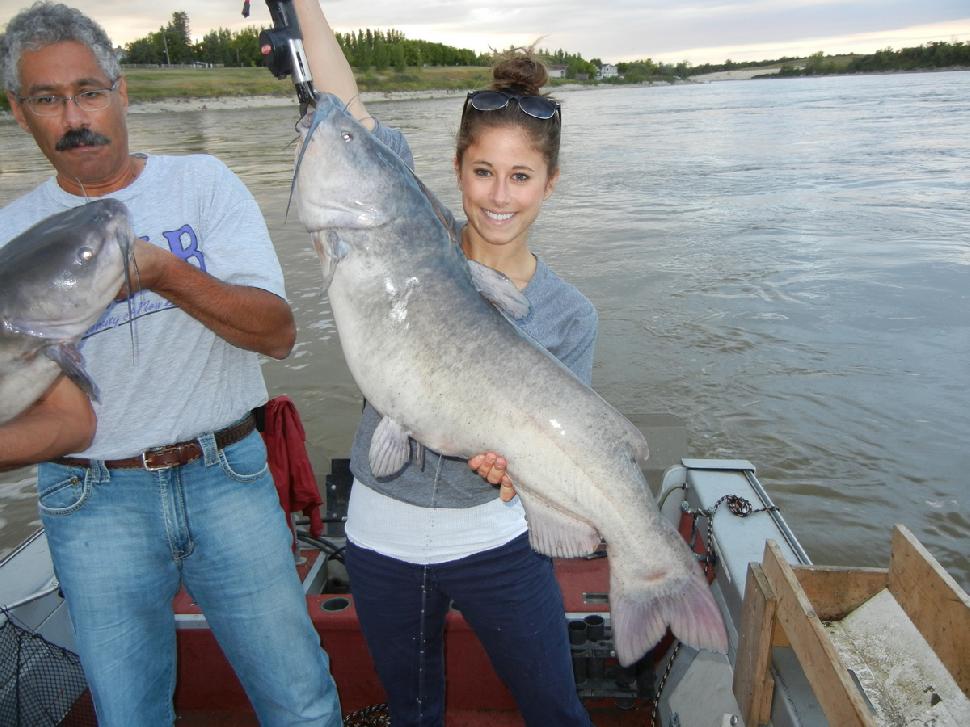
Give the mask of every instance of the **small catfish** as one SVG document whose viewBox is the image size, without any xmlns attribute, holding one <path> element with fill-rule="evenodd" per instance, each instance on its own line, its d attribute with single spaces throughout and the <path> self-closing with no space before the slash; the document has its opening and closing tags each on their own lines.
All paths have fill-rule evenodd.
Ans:
<svg viewBox="0 0 970 727">
<path fill-rule="evenodd" d="M 87 330 L 94 325 L 119 293 L 123 283 L 129 282 L 129 264 L 134 237 L 127 207 L 117 200 L 106 198 L 90 202 L 46 218 L 0 248 L 0 424 L 9 421 L 37 401 L 63 372 L 94 400 L 99 399 L 96 384 L 87 375 L 78 345 Z"/>
</svg>

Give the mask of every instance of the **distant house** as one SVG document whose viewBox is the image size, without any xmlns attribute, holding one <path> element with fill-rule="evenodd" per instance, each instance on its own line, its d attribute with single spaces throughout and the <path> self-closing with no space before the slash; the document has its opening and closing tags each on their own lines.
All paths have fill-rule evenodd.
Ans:
<svg viewBox="0 0 970 727">
<path fill-rule="evenodd" d="M 618 67 L 616 65 L 605 63 L 599 69 L 596 75 L 597 79 L 615 78 L 619 77 Z"/>
<path fill-rule="evenodd" d="M 550 79 L 561 79 L 566 77 L 566 71 L 567 69 L 565 65 L 552 65 L 547 68 L 548 75 Z"/>
</svg>

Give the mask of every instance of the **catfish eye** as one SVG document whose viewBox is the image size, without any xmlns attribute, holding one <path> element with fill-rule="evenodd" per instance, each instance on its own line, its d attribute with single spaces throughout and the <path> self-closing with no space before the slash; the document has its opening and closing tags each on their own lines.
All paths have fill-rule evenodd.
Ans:
<svg viewBox="0 0 970 727">
<path fill-rule="evenodd" d="M 90 248 L 86 247 L 82 247 L 78 249 L 76 258 L 77 262 L 81 264 L 85 264 L 91 261 L 95 256 L 95 252 Z"/>
<path fill-rule="evenodd" d="M 342 139 L 346 142 L 351 142 L 354 138 L 353 134 L 349 131 L 342 131 L 341 133 Z"/>
</svg>

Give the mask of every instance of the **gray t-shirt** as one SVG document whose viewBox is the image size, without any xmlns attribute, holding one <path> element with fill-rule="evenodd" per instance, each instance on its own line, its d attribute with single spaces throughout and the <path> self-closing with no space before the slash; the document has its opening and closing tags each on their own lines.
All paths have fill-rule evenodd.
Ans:
<svg viewBox="0 0 970 727">
<path fill-rule="evenodd" d="M 76 455 L 94 459 L 114 459 L 132 456 L 148 448 L 185 440 L 228 425 L 268 399 L 257 354 L 233 346 L 162 297 L 150 291 L 141 291 L 132 298 L 137 351 L 132 349 L 127 303 L 114 303 L 85 336 L 80 345 L 86 369 L 100 390 L 101 400 L 93 406 L 98 416 L 97 434 L 90 448 Z M 136 235 L 167 249 L 226 283 L 257 287 L 285 298 L 283 275 L 258 204 L 240 180 L 220 161 L 208 155 L 160 156 L 148 156 L 143 171 L 130 186 L 109 195 L 127 204 Z M 0 246 L 40 220 L 88 201 L 64 192 L 53 178 L 0 210 Z"/>
<path fill-rule="evenodd" d="M 408 463 L 397 475 L 379 480 L 372 475 L 369 464 L 370 442 L 382 415 L 366 403 L 354 440 L 351 453 L 351 468 L 356 480 L 389 497 L 422 507 L 455 508 L 470 508 L 496 499 L 496 489 L 468 468 L 466 459 L 451 458 L 426 450 L 423 469 L 417 462 Z M 514 323 L 576 374 L 585 384 L 590 385 L 597 328 L 597 315 L 594 307 L 575 287 L 560 278 L 538 258 L 535 274 L 523 292 L 531 306 L 530 314 Z M 397 130 L 379 125 L 373 133 L 411 166 L 413 162 L 406 140 Z M 437 487 L 434 477 L 438 472 Z"/>
</svg>

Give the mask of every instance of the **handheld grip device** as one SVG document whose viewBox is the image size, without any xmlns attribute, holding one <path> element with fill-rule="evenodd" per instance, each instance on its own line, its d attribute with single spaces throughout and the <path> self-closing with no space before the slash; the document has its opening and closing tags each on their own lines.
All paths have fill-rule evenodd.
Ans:
<svg viewBox="0 0 970 727">
<path fill-rule="evenodd" d="M 259 38 L 260 46 L 266 65 L 276 78 L 291 76 L 297 95 L 302 107 L 315 104 L 315 94 L 311 74 L 303 45 L 299 22 L 292 5 L 292 0 L 266 0 L 273 22 L 273 28 L 261 31 Z M 248 17 L 250 0 L 245 0 L 243 10 L 244 17 Z"/>
</svg>

